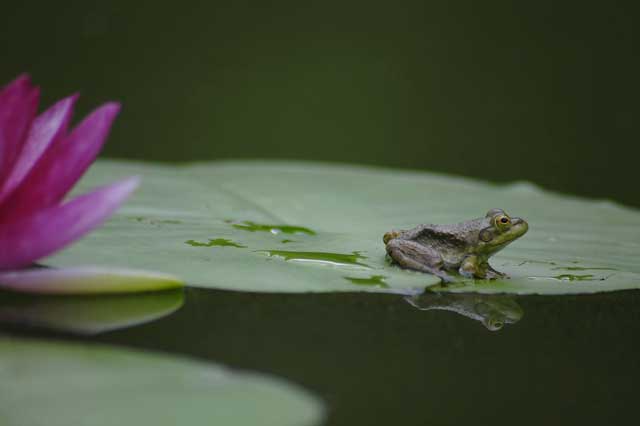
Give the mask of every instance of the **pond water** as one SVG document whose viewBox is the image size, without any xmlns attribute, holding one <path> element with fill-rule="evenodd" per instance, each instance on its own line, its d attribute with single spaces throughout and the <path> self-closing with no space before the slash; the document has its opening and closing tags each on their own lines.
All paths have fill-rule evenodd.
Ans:
<svg viewBox="0 0 640 426">
<path fill-rule="evenodd" d="M 467 423 L 501 425 L 539 425 L 545 423 L 572 425 L 623 424 L 635 414 L 640 366 L 638 338 L 640 334 L 640 291 L 630 291 L 578 296 L 448 296 L 432 294 L 411 301 L 396 295 L 354 293 L 344 294 L 263 294 L 210 290 L 186 289 L 183 307 L 157 321 L 86 337 L 14 325 L 1 325 L 5 333 L 107 343 L 189 356 L 282 377 L 307 388 L 324 400 L 328 409 L 327 425 L 458 425 Z"/>
</svg>

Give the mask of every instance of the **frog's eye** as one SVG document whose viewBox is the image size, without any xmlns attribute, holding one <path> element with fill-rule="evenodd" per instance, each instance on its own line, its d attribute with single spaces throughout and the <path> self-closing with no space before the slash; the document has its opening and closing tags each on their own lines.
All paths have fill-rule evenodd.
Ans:
<svg viewBox="0 0 640 426">
<path fill-rule="evenodd" d="M 503 328 L 504 326 L 504 321 L 498 318 L 495 318 L 490 316 L 483 319 L 482 318 L 482 322 L 487 329 L 491 331 L 497 331 Z"/>
<path fill-rule="evenodd" d="M 500 216 L 496 216 L 494 220 L 495 226 L 499 229 L 503 230 L 509 228 L 511 224 L 511 220 L 508 216 L 504 215 L 498 215 Z"/>
<path fill-rule="evenodd" d="M 488 328 L 492 331 L 496 331 L 502 329 L 504 325 L 504 322 L 498 319 L 493 319 L 493 318 L 488 321 Z"/>
</svg>

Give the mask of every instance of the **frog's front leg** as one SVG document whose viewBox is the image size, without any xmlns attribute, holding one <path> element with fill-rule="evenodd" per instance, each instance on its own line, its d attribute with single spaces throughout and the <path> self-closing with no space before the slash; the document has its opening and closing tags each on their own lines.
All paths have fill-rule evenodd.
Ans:
<svg viewBox="0 0 640 426">
<path fill-rule="evenodd" d="M 386 245 L 386 250 L 390 257 L 400 265 L 407 268 L 429 273 L 437 276 L 445 282 L 454 282 L 453 278 L 443 270 L 444 263 L 440 254 L 432 248 L 425 246 L 413 241 L 396 238 L 388 241 Z"/>
<path fill-rule="evenodd" d="M 459 268 L 459 273 L 463 276 L 469 278 L 486 279 L 488 270 L 487 269 L 488 263 L 482 261 L 478 256 L 474 255 L 467 255 L 463 260 Z"/>
<path fill-rule="evenodd" d="M 505 276 L 506 275 L 492 268 L 486 260 L 481 260 L 477 255 L 470 255 L 464 258 L 459 269 L 459 273 L 467 278 L 486 279 L 497 279 Z"/>
<path fill-rule="evenodd" d="M 479 276 L 481 272 L 479 269 L 480 267 L 480 262 L 477 256 L 473 255 L 469 255 L 464 258 L 459 268 L 459 274 L 467 278 L 484 278 L 484 276 Z"/>
</svg>

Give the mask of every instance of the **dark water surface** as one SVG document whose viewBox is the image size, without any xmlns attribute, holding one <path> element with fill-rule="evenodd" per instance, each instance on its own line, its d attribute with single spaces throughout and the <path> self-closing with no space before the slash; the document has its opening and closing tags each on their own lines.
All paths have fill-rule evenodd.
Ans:
<svg viewBox="0 0 640 426">
<path fill-rule="evenodd" d="M 637 410 L 637 384 L 640 379 L 639 337 L 640 333 L 640 291 L 631 291 L 592 295 L 551 297 L 547 296 L 511 297 L 507 309 L 519 306 L 524 314 L 520 320 L 497 331 L 490 331 L 480 322 L 456 313 L 438 310 L 420 311 L 399 296 L 374 294 L 263 294 L 187 289 L 184 306 L 172 315 L 144 325 L 84 338 L 56 334 L 52 337 L 87 340 L 187 355 L 280 376 L 307 387 L 324 400 L 329 408 L 328 425 L 458 425 L 471 423 L 481 425 L 529 425 L 552 424 L 574 425 L 621 424 L 633 418 Z M 490 306 L 496 300 L 503 306 L 506 299 L 463 297 L 453 301 L 472 310 Z M 11 327 L 12 333 L 43 334 L 37 330 L 22 330 Z"/>
</svg>

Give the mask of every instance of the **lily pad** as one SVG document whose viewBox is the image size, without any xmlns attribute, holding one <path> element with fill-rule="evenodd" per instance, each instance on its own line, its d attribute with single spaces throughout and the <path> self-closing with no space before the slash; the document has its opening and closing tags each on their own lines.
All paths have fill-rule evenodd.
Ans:
<svg viewBox="0 0 640 426">
<path fill-rule="evenodd" d="M 318 425 L 322 417 L 322 404 L 303 389 L 263 375 L 233 371 L 213 364 L 182 358 L 97 345 L 85 346 L 77 344 L 45 342 L 0 336 L 0 400 L 2 425 L 61 426 L 75 425 L 83 426 L 130 425 L 146 426 L 210 424 L 231 426 L 236 425 Z"/>
<path fill-rule="evenodd" d="M 10 271 L 0 271 L 0 289 L 5 289 L 17 292 L 41 294 L 54 294 L 63 295 L 136 293 L 180 288 L 184 285 L 181 280 L 171 275 L 148 271 L 96 266 L 71 266 L 63 269 L 45 268 L 35 268 Z"/>
<path fill-rule="evenodd" d="M 246 291 L 283 292 L 365 291 L 413 294 L 440 282 L 432 275 L 400 269 L 387 261 L 381 236 L 391 229 L 408 229 L 420 223 L 453 223 L 483 216 L 492 207 L 504 208 L 509 214 L 528 219 L 530 232 L 491 259 L 492 266 L 511 275 L 511 279 L 488 281 L 463 280 L 440 290 L 455 292 L 538 294 L 585 293 L 640 288 L 640 212 L 608 202 L 556 194 L 522 182 L 504 185 L 436 174 L 366 167 L 297 162 L 254 161 L 218 162 L 176 166 L 100 160 L 80 183 L 79 191 L 102 184 L 115 175 L 141 174 L 144 183 L 127 204 L 101 229 L 45 262 L 50 265 L 101 264 L 155 270 L 180 276 L 188 285 Z M 380 276 L 386 285 L 360 285 L 372 276 Z"/>
</svg>

